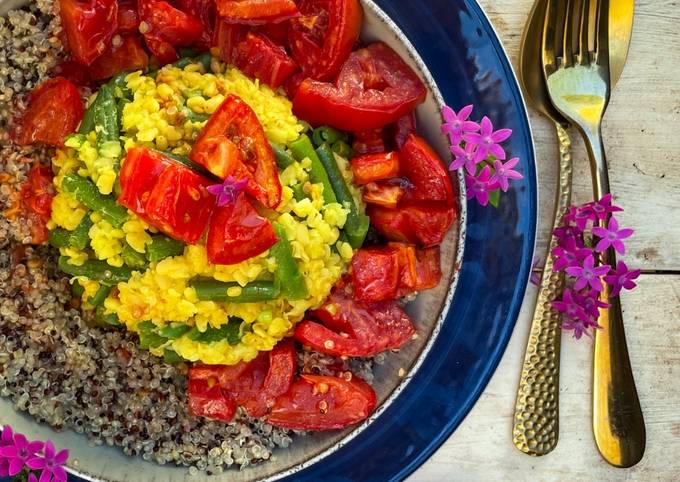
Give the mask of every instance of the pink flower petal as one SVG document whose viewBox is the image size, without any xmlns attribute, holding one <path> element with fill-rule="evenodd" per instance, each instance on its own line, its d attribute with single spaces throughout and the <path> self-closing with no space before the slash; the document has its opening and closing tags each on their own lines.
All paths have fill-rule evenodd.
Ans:
<svg viewBox="0 0 680 482">
<path fill-rule="evenodd" d="M 493 125 L 489 118 L 486 116 L 484 116 L 480 124 L 480 132 L 483 137 L 489 136 L 493 131 Z"/>
<path fill-rule="evenodd" d="M 461 109 L 458 113 L 457 116 L 459 120 L 463 120 L 464 121 L 468 119 L 472 112 L 474 107 L 471 103 Z"/>
<path fill-rule="evenodd" d="M 456 119 L 456 115 L 452 108 L 448 106 L 444 106 L 442 109 L 442 115 L 446 122 L 451 123 L 458 119 Z"/>
<path fill-rule="evenodd" d="M 498 143 L 506 140 L 510 137 L 512 133 L 512 129 L 498 129 L 500 130 L 494 132 L 491 134 L 491 138 L 493 141 Z"/>
<path fill-rule="evenodd" d="M 63 464 L 67 461 L 69 457 L 69 453 L 68 449 L 64 449 L 57 453 L 55 457 L 55 463 L 59 464 L 59 465 Z"/>
<path fill-rule="evenodd" d="M 37 456 L 29 459 L 26 463 L 27 466 L 32 469 L 37 470 L 42 469 L 44 468 L 46 464 L 45 459 L 39 456 Z"/>
<path fill-rule="evenodd" d="M 63 482 L 67 480 L 67 474 L 64 468 L 60 466 L 58 466 L 53 469 L 53 474 L 55 481 L 59 482 Z"/>
<path fill-rule="evenodd" d="M 499 159 L 504 159 L 506 158 L 506 154 L 504 150 L 500 145 L 496 144 L 492 144 L 487 147 L 489 148 L 488 149 L 489 153 Z"/>
<path fill-rule="evenodd" d="M 51 482 L 51 479 L 52 473 L 50 470 L 46 469 L 44 469 L 41 474 L 39 480 L 39 482 Z"/>
<path fill-rule="evenodd" d="M 12 477 L 16 475 L 22 471 L 24 467 L 24 461 L 20 458 L 12 458 L 9 463 L 9 468 L 8 472 L 10 477 Z"/>
</svg>

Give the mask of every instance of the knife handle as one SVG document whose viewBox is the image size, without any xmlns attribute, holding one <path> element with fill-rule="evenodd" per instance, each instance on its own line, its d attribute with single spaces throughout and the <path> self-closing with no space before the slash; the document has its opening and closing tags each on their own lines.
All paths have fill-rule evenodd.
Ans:
<svg viewBox="0 0 680 482">
<path fill-rule="evenodd" d="M 561 330 L 559 313 L 553 309 L 550 302 L 556 299 L 562 291 L 564 280 L 563 274 L 553 270 L 553 260 L 550 253 L 557 244 L 557 240 L 551 233 L 549 246 L 525 354 L 516 400 L 513 430 L 513 442 L 519 450 L 533 456 L 540 456 L 551 452 L 557 444 L 559 431 L 559 369 Z M 559 183 L 556 197 L 553 227 L 558 227 L 571 201 L 573 163 L 571 155 L 571 140 L 568 133 L 559 123 L 555 123 L 559 142 L 560 159 L 558 177 Z"/>
</svg>

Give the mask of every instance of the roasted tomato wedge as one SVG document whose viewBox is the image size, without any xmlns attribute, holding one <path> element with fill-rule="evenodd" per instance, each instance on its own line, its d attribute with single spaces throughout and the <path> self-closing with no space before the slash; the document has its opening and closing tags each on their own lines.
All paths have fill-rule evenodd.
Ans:
<svg viewBox="0 0 680 482">
<path fill-rule="evenodd" d="M 136 35 L 127 35 L 123 37 L 117 36 L 104 54 L 98 58 L 90 65 L 89 70 L 91 77 L 96 80 L 109 78 L 119 73 L 124 71 L 145 70 L 148 65 L 148 56 L 143 47 L 140 38 Z M 120 39 L 120 43 L 117 42 L 116 39 Z"/>
<path fill-rule="evenodd" d="M 188 386 L 189 412 L 193 415 L 229 422 L 232 420 L 236 412 L 237 407 L 236 403 L 230 395 L 222 389 L 220 385 L 210 380 L 198 379 L 194 379 L 190 378 Z"/>
<path fill-rule="evenodd" d="M 199 20 L 203 26 L 203 30 L 200 38 L 196 41 L 196 45 L 202 49 L 207 50 L 211 47 L 211 43 L 214 29 L 215 15 L 215 4 L 214 0 L 176 0 L 175 5 L 182 11 L 191 15 Z"/>
<path fill-rule="evenodd" d="M 441 279 L 439 248 L 435 247 L 420 250 L 413 246 L 400 243 L 390 243 L 387 247 L 361 249 L 355 255 L 352 261 L 352 281 L 354 295 L 359 301 L 372 302 L 387 300 L 405 296 L 418 291 L 435 287 Z"/>
<path fill-rule="evenodd" d="M 323 323 L 307 320 L 296 326 L 295 339 L 320 352 L 336 356 L 371 356 L 389 349 L 398 349 L 411 338 L 415 332 L 413 322 L 403 309 L 394 301 L 386 301 L 374 303 L 365 303 L 354 299 L 351 285 L 341 282 L 334 290 L 323 307 L 309 314 Z"/>
<path fill-rule="evenodd" d="M 310 375 L 303 375 L 295 381 L 288 392 L 278 398 L 267 420 L 272 425 L 291 429 L 306 430 L 322 430 L 341 429 L 365 420 L 372 412 L 376 405 L 376 395 L 372 388 L 362 380 L 355 376 L 348 380 L 344 378 L 328 376 Z"/>
<path fill-rule="evenodd" d="M 420 203 L 401 203 L 397 209 L 391 209 L 376 205 L 372 205 L 367 208 L 367 213 L 370 217 L 372 226 L 388 239 L 395 241 L 404 241 L 426 247 L 440 245 L 457 215 L 455 207 L 447 207 L 441 203 L 423 202 Z"/>
<path fill-rule="evenodd" d="M 50 220 L 51 212 L 51 205 L 54 194 L 54 190 L 52 182 L 53 174 L 50 168 L 45 166 L 37 165 L 29 170 L 27 177 L 20 190 L 19 198 L 12 208 L 4 212 L 6 217 L 11 218 L 16 215 L 23 216 L 25 221 L 27 221 L 31 232 L 31 242 L 34 244 L 41 244 L 48 240 L 48 232 L 45 224 Z"/>
<path fill-rule="evenodd" d="M 88 65 L 105 51 L 110 41 L 117 29 L 118 0 L 91 0 L 87 1 L 75 0 L 60 0 L 60 13 L 63 27 L 67 38 L 69 50 L 75 59 L 83 64 Z"/>
<path fill-rule="evenodd" d="M 401 150 L 409 135 L 416 133 L 417 125 L 415 111 L 402 117 L 394 123 L 389 125 L 385 129 L 385 135 L 389 148 L 396 150 Z"/>
<path fill-rule="evenodd" d="M 173 165 L 172 161 L 158 152 L 145 148 L 136 147 L 128 150 L 120 171 L 119 177 L 121 192 L 118 198 L 118 203 L 126 207 L 147 220 L 145 207 L 152 190 L 157 183 L 160 176 L 165 169 Z"/>
<path fill-rule="evenodd" d="M 217 50 L 217 56 L 225 62 L 234 64 L 237 57 L 237 49 L 239 45 L 245 38 L 249 31 L 248 26 L 230 23 L 222 19 L 218 18 L 215 24 L 215 29 L 213 35 L 212 44 Z"/>
<path fill-rule="evenodd" d="M 222 207 L 216 208 L 212 218 L 207 240 L 207 252 L 209 261 L 215 264 L 235 264 L 258 255 L 270 248 L 278 241 L 273 227 L 270 221 L 259 215 L 245 195 L 241 193 L 234 202 Z"/>
<path fill-rule="evenodd" d="M 378 42 L 352 53 L 342 69 L 334 84 L 320 82 L 309 79 L 302 82 L 293 102 L 294 114 L 314 125 L 326 124 L 342 130 L 362 131 L 380 128 L 399 119 L 413 110 L 426 99 L 426 88 L 416 73 L 386 44 Z"/>
<path fill-rule="evenodd" d="M 118 14 L 117 18 L 118 26 L 118 33 L 122 34 L 135 33 L 138 31 L 140 21 L 138 11 L 137 0 L 118 0 Z"/>
<path fill-rule="evenodd" d="M 362 197 L 364 202 L 371 204 L 375 204 L 390 208 L 396 208 L 398 203 L 405 194 L 405 188 L 397 184 L 391 184 L 383 182 L 381 183 L 370 183 L 365 186 Z"/>
<path fill-rule="evenodd" d="M 42 143 L 53 146 L 62 146 L 65 136 L 75 131 L 82 118 L 84 110 L 83 104 L 77 87 L 63 77 L 57 77 L 44 82 L 34 89 L 28 96 L 28 108 L 16 121 L 16 125 L 11 137 L 22 146 L 36 143 Z"/>
<path fill-rule="evenodd" d="M 454 200 L 452 184 L 447 170 L 443 162 L 425 140 L 411 133 L 407 138 L 399 154 L 400 166 L 400 174 L 408 178 L 412 185 L 412 189 L 408 189 L 404 201 L 435 201 L 444 203 L 448 206 L 453 206 Z"/>
<path fill-rule="evenodd" d="M 300 17 L 291 21 L 291 27 L 289 35 L 289 44 L 294 58 L 301 68 L 305 76 L 320 81 L 328 81 L 334 79 L 348 57 L 359 37 L 363 17 L 363 13 L 359 0 L 299 0 L 298 4 L 301 13 Z"/>
<path fill-rule="evenodd" d="M 194 245 L 201 237 L 208 223 L 214 204 L 214 197 L 207 192 L 207 187 L 212 183 L 183 165 L 172 165 L 162 172 L 151 192 L 144 208 L 146 217 L 152 225 L 172 238 Z"/>
<path fill-rule="evenodd" d="M 216 0 L 217 9 L 219 16 L 232 23 L 259 25 L 283 21 L 299 15 L 299 11 L 294 0 Z"/>
<path fill-rule="evenodd" d="M 229 95 L 210 118 L 195 143 L 190 154 L 191 160 L 207 168 L 210 172 L 223 179 L 230 175 L 238 179 L 249 179 L 246 191 L 267 207 L 274 208 L 281 202 L 281 186 L 274 156 L 263 129 L 255 113 L 245 102 L 235 95 Z"/>
<path fill-rule="evenodd" d="M 78 62 L 71 60 L 67 60 L 59 63 L 50 71 L 50 77 L 63 77 L 76 86 L 80 87 L 83 86 L 87 86 L 92 80 L 88 71 L 83 65 Z"/>
<path fill-rule="evenodd" d="M 384 129 L 380 128 L 367 131 L 363 131 L 354 133 L 354 139 L 352 144 L 352 148 L 355 155 L 360 156 L 371 154 L 384 153 L 386 149 L 384 138 Z"/>
<path fill-rule="evenodd" d="M 256 78 L 275 89 L 284 83 L 297 69 L 297 65 L 287 54 L 284 48 L 275 44 L 265 36 L 257 33 L 249 32 L 244 40 L 239 43 L 234 61 L 235 65 L 246 74 Z"/>
<path fill-rule="evenodd" d="M 199 365 L 190 369 L 189 374 L 190 381 L 201 380 L 213 385 L 218 385 L 238 405 L 244 407 L 251 417 L 261 417 L 267 414 L 273 405 L 276 398 L 289 390 L 294 378 L 296 366 L 295 350 L 293 341 L 289 339 L 277 344 L 271 352 L 262 352 L 251 362 L 242 362 L 233 366 L 211 366 Z"/>
<path fill-rule="evenodd" d="M 399 158 L 396 152 L 388 152 L 390 153 L 372 154 L 356 157 L 351 161 L 351 165 L 355 182 L 360 185 L 396 177 L 399 173 Z"/>
<path fill-rule="evenodd" d="M 144 37 L 149 49 L 157 58 L 161 64 L 173 62 L 178 58 L 175 46 L 191 45 L 199 40 L 203 34 L 203 26 L 199 19 L 176 8 L 166 1 L 158 0 L 138 0 L 139 13 L 141 22 L 139 28 Z"/>
</svg>

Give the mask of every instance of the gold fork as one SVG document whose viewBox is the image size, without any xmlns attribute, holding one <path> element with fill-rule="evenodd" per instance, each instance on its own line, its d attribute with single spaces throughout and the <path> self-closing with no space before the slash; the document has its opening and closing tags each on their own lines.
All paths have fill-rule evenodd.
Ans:
<svg viewBox="0 0 680 482">
<path fill-rule="evenodd" d="M 584 137 L 589 153 L 595 198 L 599 199 L 610 192 L 607 164 L 601 133 L 601 124 L 610 96 L 610 76 L 608 34 L 609 0 L 548 0 L 542 43 L 542 60 L 545 79 L 551 101 L 558 111 L 576 127 Z M 606 285 L 600 299 L 609 304 L 609 308 L 601 308 L 598 322 L 602 328 L 595 334 L 593 393 L 593 429 L 597 446 L 604 459 L 614 466 L 629 467 L 636 464 L 643 457 L 645 446 L 645 426 L 631 368 L 625 337 L 621 307 L 619 297 L 611 297 L 609 289 Z M 616 258 L 612 248 L 601 255 L 601 262 L 615 266 Z M 599 223 L 606 228 L 608 218 Z"/>
</svg>

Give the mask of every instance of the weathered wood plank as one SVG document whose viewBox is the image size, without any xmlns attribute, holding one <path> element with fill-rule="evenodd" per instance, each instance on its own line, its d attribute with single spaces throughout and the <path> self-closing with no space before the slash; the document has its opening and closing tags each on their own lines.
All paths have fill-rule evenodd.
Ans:
<svg viewBox="0 0 680 482">
<path fill-rule="evenodd" d="M 460 480 L 674 480 L 680 472 L 680 461 L 674 454 L 680 453 L 680 340 L 680 288 L 680 276 L 644 275 L 639 279 L 639 289 L 624 294 L 622 299 L 631 358 L 646 422 L 647 434 L 647 450 L 644 458 L 636 467 L 626 470 L 612 468 L 602 460 L 595 446 L 591 428 L 591 390 L 592 342 L 587 339 L 577 341 L 565 336 L 562 341 L 560 405 L 560 441 L 554 452 L 541 458 L 533 458 L 519 452 L 512 444 L 511 433 L 515 395 L 536 290 L 532 287 L 528 292 L 520 319 L 500 366 L 480 400 L 452 437 L 410 480 L 414 482 Z"/>
</svg>

